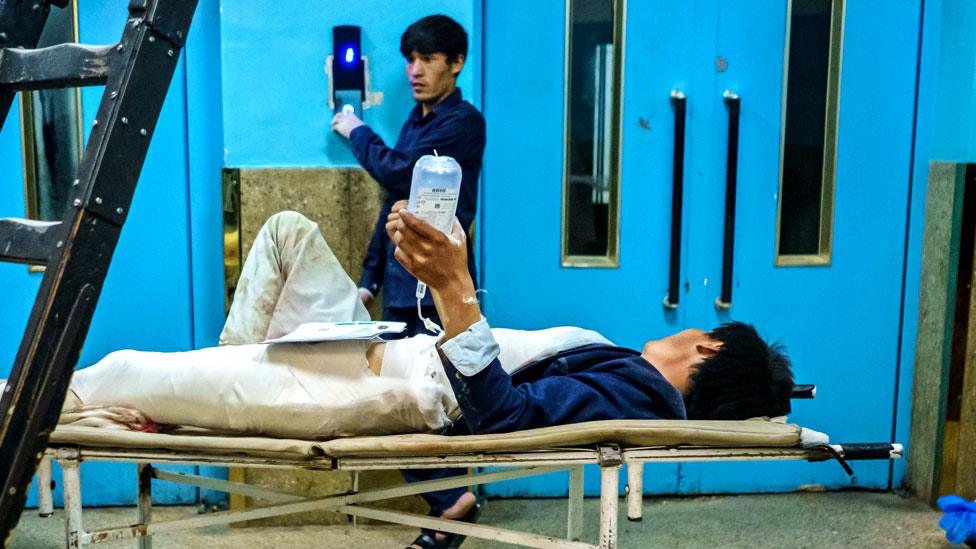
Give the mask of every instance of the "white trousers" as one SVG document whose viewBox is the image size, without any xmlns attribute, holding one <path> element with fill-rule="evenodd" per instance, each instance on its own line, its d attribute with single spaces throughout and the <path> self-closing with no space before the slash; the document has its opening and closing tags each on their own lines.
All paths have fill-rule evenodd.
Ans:
<svg viewBox="0 0 976 549">
<path fill-rule="evenodd" d="M 232 304 L 220 338 L 221 345 L 236 345 L 260 342 L 290 333 L 303 322 L 369 320 L 369 316 L 358 295 L 357 287 L 343 269 L 322 235 L 317 225 L 296 212 L 282 212 L 271 217 L 259 231 L 243 266 Z"/>
</svg>

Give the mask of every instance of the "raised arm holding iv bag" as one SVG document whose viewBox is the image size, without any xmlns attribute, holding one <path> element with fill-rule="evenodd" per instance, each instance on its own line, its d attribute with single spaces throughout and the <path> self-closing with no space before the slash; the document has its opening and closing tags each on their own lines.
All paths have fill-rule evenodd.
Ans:
<svg viewBox="0 0 976 549">
<path fill-rule="evenodd" d="M 451 156 L 438 156 L 435 149 L 435 155 L 423 155 L 415 164 L 413 171 L 408 206 L 408 210 L 450 237 L 458 202 L 462 175 L 461 167 Z M 439 333 L 443 330 L 434 322 L 424 317 L 421 311 L 421 300 L 426 295 L 427 285 L 419 281 L 416 292 L 418 315 L 428 330 Z"/>
</svg>

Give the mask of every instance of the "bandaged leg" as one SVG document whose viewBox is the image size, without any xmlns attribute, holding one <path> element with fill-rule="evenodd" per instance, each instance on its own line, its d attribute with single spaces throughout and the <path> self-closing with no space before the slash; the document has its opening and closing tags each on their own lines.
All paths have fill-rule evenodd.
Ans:
<svg viewBox="0 0 976 549">
<path fill-rule="evenodd" d="M 271 217 L 260 230 L 244 263 L 231 308 L 220 338 L 221 345 L 236 345 L 259 342 L 287 334 L 305 322 L 369 320 L 369 315 L 359 298 L 356 286 L 343 269 L 314 222 L 295 212 L 282 212 Z"/>
<path fill-rule="evenodd" d="M 366 434 L 375 435 L 439 430 L 449 422 L 445 414 L 443 389 L 433 381 L 416 383 L 403 379 L 380 378 L 369 372 L 365 357 L 366 341 L 339 341 L 316 343 L 231 345 L 177 353 L 118 351 L 110 354 L 98 363 L 75 373 L 71 386 L 89 411 L 94 407 L 121 407 L 136 410 L 160 424 L 187 425 L 284 437 L 311 438 Z M 100 414 L 93 417 L 127 423 L 114 415 Z"/>
</svg>

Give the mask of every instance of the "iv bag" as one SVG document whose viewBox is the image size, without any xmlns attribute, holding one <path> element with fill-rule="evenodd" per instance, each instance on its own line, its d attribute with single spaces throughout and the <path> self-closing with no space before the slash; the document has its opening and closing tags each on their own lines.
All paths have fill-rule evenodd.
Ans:
<svg viewBox="0 0 976 549">
<path fill-rule="evenodd" d="M 459 197 L 462 174 L 461 167 L 452 157 L 444 156 L 424 155 L 416 163 L 413 170 L 408 209 L 419 217 L 446 234 L 450 235 Z"/>
</svg>

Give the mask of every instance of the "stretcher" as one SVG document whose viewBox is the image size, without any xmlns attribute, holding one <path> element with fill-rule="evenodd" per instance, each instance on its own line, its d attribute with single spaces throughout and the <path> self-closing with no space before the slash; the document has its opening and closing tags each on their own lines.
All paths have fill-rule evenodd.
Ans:
<svg viewBox="0 0 976 549">
<path fill-rule="evenodd" d="M 63 471 L 67 547 L 79 547 L 99 542 L 138 538 L 140 547 L 149 547 L 154 534 L 317 510 L 333 510 L 349 515 L 532 547 L 616 547 L 619 494 L 618 476 L 622 465 L 628 465 L 626 510 L 630 520 L 641 519 L 642 465 L 649 462 L 789 460 L 822 461 L 835 458 L 852 474 L 846 461 L 862 459 L 889 459 L 902 457 L 901 444 L 831 444 L 822 433 L 764 418 L 741 421 L 650 420 L 611 420 L 542 428 L 510 433 L 451 437 L 431 434 L 416 434 L 342 438 L 324 441 L 295 440 L 229 435 L 184 427 L 165 434 L 107 430 L 87 427 L 61 427 L 53 432 L 39 470 L 39 510 L 42 515 L 52 515 L 51 462 L 58 461 Z M 369 506 L 371 502 L 460 486 L 469 486 L 569 470 L 568 524 L 565 539 L 480 524 L 473 524 Z M 161 470 L 151 464 L 167 464 L 351 471 L 449 467 L 493 468 L 489 471 L 386 488 L 357 491 L 323 497 L 312 497 L 235 482 Z M 79 465 L 85 461 L 133 462 L 138 466 L 137 524 L 93 531 L 83 529 Z M 269 505 L 238 511 L 225 511 L 162 522 L 152 522 L 151 483 L 153 479 L 264 499 Z M 580 541 L 583 523 L 583 465 L 598 464 L 601 477 L 599 535 L 596 545 Z"/>
</svg>

